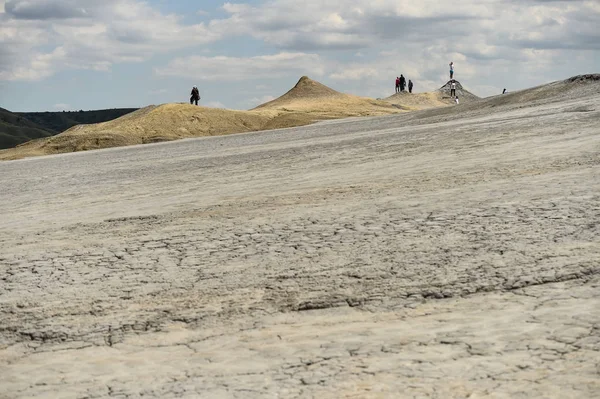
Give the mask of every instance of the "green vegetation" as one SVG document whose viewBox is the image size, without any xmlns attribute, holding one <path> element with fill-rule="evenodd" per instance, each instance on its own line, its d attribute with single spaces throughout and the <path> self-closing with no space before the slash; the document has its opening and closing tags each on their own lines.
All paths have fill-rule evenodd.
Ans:
<svg viewBox="0 0 600 399">
<path fill-rule="evenodd" d="M 132 108 L 126 108 L 122 109 L 112 109 L 89 111 L 82 111 L 42 112 L 24 112 L 16 114 L 37 124 L 47 129 L 56 133 L 60 133 L 76 125 L 83 124 L 91 124 L 104 122 L 116 119 L 138 109 Z"/>
<path fill-rule="evenodd" d="M 0 108 L 0 149 L 11 148 L 28 141 L 39 138 L 51 136 L 55 134 L 55 132 L 50 131 L 16 114 L 10 112 L 4 109 Z"/>
<path fill-rule="evenodd" d="M 110 121 L 137 110 L 133 108 L 121 109 L 112 109 L 92 111 L 54 112 L 33 112 L 13 113 L 0 107 L 0 149 L 12 148 L 31 140 L 56 135 L 76 125 L 83 124 L 90 124 Z"/>
</svg>

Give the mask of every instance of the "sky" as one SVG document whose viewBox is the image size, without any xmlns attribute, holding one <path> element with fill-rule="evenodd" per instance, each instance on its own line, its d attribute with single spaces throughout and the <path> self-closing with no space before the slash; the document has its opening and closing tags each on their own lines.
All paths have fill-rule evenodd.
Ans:
<svg viewBox="0 0 600 399">
<path fill-rule="evenodd" d="M 0 107 L 15 111 L 53 111 L 135 107 L 172 102 L 187 102 L 192 85 L 198 85 L 204 106 L 248 109 L 284 94 L 303 74 L 342 92 L 375 98 L 386 97 L 394 93 L 394 79 L 401 74 L 413 81 L 416 93 L 440 88 L 448 79 L 448 63 L 454 61 L 456 79 L 472 92 L 482 97 L 529 87 L 581 74 L 600 72 L 600 0 L 464 0 L 458 1 L 418 0 L 241 0 L 234 2 L 219 0 L 0 0 Z"/>
</svg>

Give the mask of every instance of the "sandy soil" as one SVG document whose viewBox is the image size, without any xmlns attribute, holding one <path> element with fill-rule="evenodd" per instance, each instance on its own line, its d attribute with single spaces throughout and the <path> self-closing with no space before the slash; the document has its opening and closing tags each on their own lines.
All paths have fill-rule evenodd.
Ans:
<svg viewBox="0 0 600 399">
<path fill-rule="evenodd" d="M 22 160 L 1 163 L 0 239 L 0 398 L 100 398 L 104 397 L 265 398 L 416 398 L 591 398 L 600 396 L 600 90 L 596 82 L 566 82 L 556 94 L 525 100 L 517 93 L 492 101 L 384 117 L 323 122 L 301 128 L 187 140 Z"/>
<path fill-rule="evenodd" d="M 400 92 L 382 100 L 398 106 L 406 110 L 420 110 L 454 105 L 456 103 L 448 96 L 444 97 L 441 93 L 430 92 L 424 93 L 416 93 Z"/>
</svg>

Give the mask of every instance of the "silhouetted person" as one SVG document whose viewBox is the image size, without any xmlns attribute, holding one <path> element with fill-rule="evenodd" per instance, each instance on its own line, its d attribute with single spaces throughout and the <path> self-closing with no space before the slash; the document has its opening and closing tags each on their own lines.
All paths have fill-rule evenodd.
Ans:
<svg viewBox="0 0 600 399">
<path fill-rule="evenodd" d="M 450 88 L 451 87 L 450 93 L 451 97 L 455 97 L 456 95 L 456 83 L 453 79 L 451 82 Z"/>
<path fill-rule="evenodd" d="M 413 82 L 410 80 L 409 79 L 408 86 L 409 93 L 412 93 L 413 86 Z"/>
<path fill-rule="evenodd" d="M 193 86 L 193 88 L 191 92 L 190 104 L 194 104 L 197 106 L 200 99 L 201 99 L 199 91 L 197 87 L 198 86 Z"/>
<path fill-rule="evenodd" d="M 505 89 L 507 88 L 504 88 L 502 94 L 505 94 L 507 90 Z"/>
<path fill-rule="evenodd" d="M 450 79 L 453 79 L 454 71 L 454 65 L 452 61 L 449 65 L 450 69 L 449 74 L 450 72 Z"/>
<path fill-rule="evenodd" d="M 397 77 L 395 83 L 395 92 L 398 93 L 400 88 L 400 81 L 399 77 Z"/>
<path fill-rule="evenodd" d="M 401 73 L 400 78 L 400 91 L 403 92 L 405 88 L 406 84 L 406 80 L 405 78 Z"/>
</svg>

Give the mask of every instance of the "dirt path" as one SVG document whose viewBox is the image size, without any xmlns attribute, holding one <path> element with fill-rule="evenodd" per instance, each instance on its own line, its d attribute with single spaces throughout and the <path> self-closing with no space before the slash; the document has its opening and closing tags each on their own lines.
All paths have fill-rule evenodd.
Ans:
<svg viewBox="0 0 600 399">
<path fill-rule="evenodd" d="M 483 111 L 468 107 L 379 118 L 336 121 L 300 128 L 56 156 L 0 164 L 0 248 L 0 397 L 90 397 L 265 397 L 438 397 L 567 397 L 588 398 L 600 395 L 600 134 L 600 96 L 529 106 L 505 106 Z"/>
</svg>

